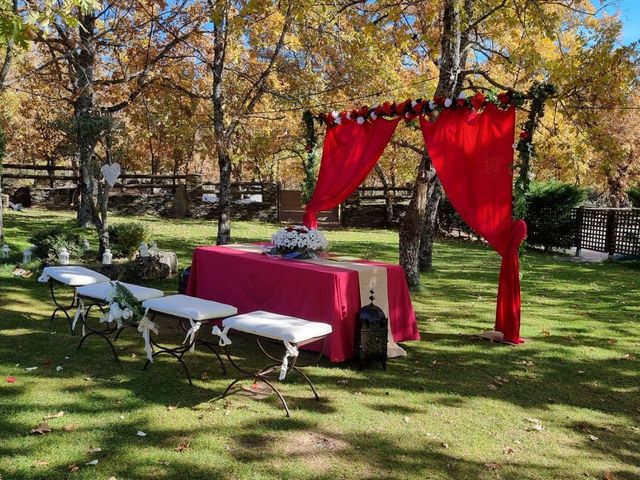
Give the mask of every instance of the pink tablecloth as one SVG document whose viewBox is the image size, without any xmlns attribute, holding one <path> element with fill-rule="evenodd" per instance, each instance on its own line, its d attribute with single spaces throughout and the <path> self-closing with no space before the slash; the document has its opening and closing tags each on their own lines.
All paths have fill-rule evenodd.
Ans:
<svg viewBox="0 0 640 480">
<path fill-rule="evenodd" d="M 332 362 L 341 362 L 354 357 L 354 338 L 356 317 L 360 304 L 358 273 L 338 266 L 327 266 L 292 260 L 273 259 L 266 256 L 227 247 L 197 247 L 194 252 L 187 293 L 193 296 L 234 305 L 240 314 L 258 310 L 263 310 L 331 324 L 333 331 L 327 342 L 325 354 Z M 403 271 L 400 266 L 375 262 L 369 262 L 376 265 L 384 266 L 387 270 L 390 322 L 394 340 L 397 342 L 420 339 L 415 316 Z"/>
</svg>

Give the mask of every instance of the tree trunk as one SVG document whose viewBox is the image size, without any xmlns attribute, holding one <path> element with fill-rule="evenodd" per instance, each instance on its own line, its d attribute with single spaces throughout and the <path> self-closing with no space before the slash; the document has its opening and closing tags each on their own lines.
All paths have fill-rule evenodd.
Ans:
<svg viewBox="0 0 640 480">
<path fill-rule="evenodd" d="M 413 190 L 412 197 L 405 216 L 403 220 L 399 234 L 400 265 L 403 267 L 409 288 L 414 288 L 420 286 L 419 261 L 421 231 L 425 221 L 427 199 L 429 182 L 433 175 L 428 155 L 425 152 L 422 156 Z"/>
<path fill-rule="evenodd" d="M 213 112 L 212 119 L 215 136 L 215 144 L 218 160 L 219 178 L 218 227 L 216 243 L 222 245 L 229 243 L 231 238 L 231 227 L 230 223 L 231 211 L 230 185 L 231 179 L 231 160 L 228 145 L 228 133 L 225 124 L 223 100 L 223 79 L 228 29 L 228 6 L 223 6 L 224 10 L 219 21 L 214 24 L 214 61 L 211 69 L 213 74 L 212 93 Z"/>
<path fill-rule="evenodd" d="M 424 272 L 432 268 L 433 245 L 436 235 L 437 216 L 440 200 L 442 197 L 442 188 L 438 178 L 435 175 L 429 186 L 428 200 L 425 217 L 425 222 L 421 234 L 419 260 L 419 271 Z"/>
<path fill-rule="evenodd" d="M 78 92 L 74 105 L 74 111 L 76 134 L 76 154 L 80 170 L 80 200 L 77 215 L 77 221 L 80 226 L 88 226 L 93 224 L 92 213 L 92 206 L 96 193 L 96 184 L 93 169 L 93 155 L 95 147 L 95 135 L 88 134 L 87 129 L 90 129 L 91 118 L 94 106 L 94 96 L 93 85 L 95 58 L 95 42 L 94 38 L 95 24 L 95 16 L 91 13 L 80 16 L 80 24 L 78 28 L 80 40 L 79 52 L 74 55 L 75 92 Z"/>
<path fill-rule="evenodd" d="M 411 200 L 401 227 L 399 248 L 400 252 L 400 262 L 404 269 L 410 287 L 418 287 L 420 282 L 419 271 L 424 269 L 421 265 L 430 265 L 435 228 L 435 221 L 439 202 L 432 201 L 428 210 L 427 203 L 433 194 L 429 185 L 435 185 L 435 173 L 425 150 Z M 444 0 L 442 22 L 441 55 L 439 69 L 439 79 L 435 94 L 449 98 L 456 98 L 460 93 L 464 76 L 463 70 L 467 60 L 467 49 L 469 37 L 469 31 L 462 28 L 462 13 L 459 0 Z M 467 19 L 471 18 L 474 0 L 465 0 L 462 7 Z M 433 217 L 434 221 L 429 224 L 425 235 L 425 221 Z M 421 248 L 421 240 L 423 236 L 426 243 Z M 421 263 L 421 256 L 425 257 Z"/>
<path fill-rule="evenodd" d="M 2 126 L 2 120 L 0 117 L 0 244 L 4 244 L 5 237 L 4 232 L 3 215 L 4 203 L 2 199 L 2 164 L 5 154 L 6 138 Z M 14 48 L 14 44 L 13 40 L 9 40 L 6 44 L 4 57 L 0 71 L 0 100 L 5 88 L 5 82 L 8 76 L 13 58 Z M 18 9 L 17 0 L 12 0 L 12 9 L 15 14 Z"/>
</svg>

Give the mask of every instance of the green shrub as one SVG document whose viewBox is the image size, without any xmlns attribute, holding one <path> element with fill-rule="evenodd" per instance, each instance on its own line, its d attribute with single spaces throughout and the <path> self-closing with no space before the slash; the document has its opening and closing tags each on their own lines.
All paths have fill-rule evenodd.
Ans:
<svg viewBox="0 0 640 480">
<path fill-rule="evenodd" d="M 29 240 L 35 247 L 32 252 L 32 256 L 40 258 L 46 261 L 52 261 L 56 259 L 58 255 L 58 251 L 63 247 L 67 249 L 72 259 L 81 257 L 83 253 L 81 236 L 69 227 L 61 226 L 56 226 L 36 231 Z"/>
<path fill-rule="evenodd" d="M 546 249 L 553 248 L 569 248 L 575 245 L 576 223 L 574 209 L 582 204 L 586 197 L 586 193 L 581 187 L 556 181 L 532 182 L 529 191 L 526 196 L 527 206 L 526 220 L 528 227 L 527 244 L 535 246 L 540 246 Z"/>
<path fill-rule="evenodd" d="M 471 237 L 477 235 L 465 222 L 455 209 L 447 197 L 443 196 L 440 201 L 437 215 L 438 227 L 440 231 L 448 235 L 452 235 L 454 231 L 465 234 Z"/>
<path fill-rule="evenodd" d="M 131 223 L 121 223 L 110 225 L 108 229 L 109 234 L 110 246 L 112 253 L 117 257 L 129 257 L 138 250 L 140 243 L 147 239 L 147 230 L 143 223 L 133 222 Z"/>
<path fill-rule="evenodd" d="M 640 208 L 640 184 L 639 184 L 627 191 L 627 193 L 629 198 L 634 208 Z"/>
</svg>

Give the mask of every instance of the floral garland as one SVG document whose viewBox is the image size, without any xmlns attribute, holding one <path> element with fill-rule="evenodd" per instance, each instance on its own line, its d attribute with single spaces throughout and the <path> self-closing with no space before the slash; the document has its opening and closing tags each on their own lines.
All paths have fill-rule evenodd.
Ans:
<svg viewBox="0 0 640 480">
<path fill-rule="evenodd" d="M 306 156 L 303 162 L 305 176 L 302 188 L 302 197 L 305 204 L 310 201 L 315 189 L 317 174 L 318 157 L 317 152 L 317 136 L 315 131 L 314 118 L 312 113 L 307 109 L 303 115 L 303 120 L 305 124 L 305 133 L 306 141 L 305 148 Z"/>
<path fill-rule="evenodd" d="M 515 183 L 514 190 L 514 218 L 526 218 L 527 210 L 526 195 L 529 190 L 531 178 L 531 159 L 535 154 L 535 148 L 533 142 L 533 135 L 541 119 L 544 115 L 544 111 L 546 100 L 557 93 L 554 84 L 534 82 L 526 97 L 531 99 L 531 107 L 523 129 L 520 134 L 516 147 L 518 154 L 518 159 L 516 166 L 518 173 Z"/>
<path fill-rule="evenodd" d="M 140 301 L 133 295 L 131 291 L 124 286 L 119 282 L 111 282 L 112 290 L 106 299 L 109 304 L 109 311 L 103 315 L 100 321 L 106 323 L 116 322 L 118 328 L 122 328 L 124 320 L 134 323 L 140 320 L 144 315 L 144 310 Z"/>
<path fill-rule="evenodd" d="M 532 101 L 528 117 L 515 145 L 518 155 L 516 164 L 517 174 L 514 189 L 514 218 L 526 218 L 526 194 L 529 190 L 531 157 L 535 155 L 533 136 L 540 120 L 544 115 L 544 107 L 547 99 L 557 93 L 554 84 L 535 82 L 526 94 L 511 90 L 500 93 L 490 91 L 485 93 L 478 91 L 472 96 L 461 96 L 455 100 L 441 96 L 436 96 L 429 100 L 418 99 L 414 100 L 408 99 L 401 103 L 387 102 L 373 107 L 365 106 L 347 111 L 323 113 L 314 116 L 307 110 L 303 117 L 306 127 L 306 144 L 307 158 L 304 164 L 305 168 L 304 197 L 306 202 L 310 199 L 315 187 L 317 158 L 316 149 L 317 140 L 313 122 L 315 120 L 325 123 L 328 128 L 340 125 L 347 121 L 354 121 L 360 124 L 375 120 L 380 117 L 386 118 L 401 117 L 408 122 L 422 115 L 426 115 L 430 118 L 436 113 L 446 109 L 464 108 L 479 111 L 491 104 L 501 109 L 506 109 L 512 106 L 521 107 L 527 99 Z"/>
<path fill-rule="evenodd" d="M 417 99 L 413 100 L 408 99 L 401 103 L 387 102 L 373 107 L 363 106 L 359 109 L 354 109 L 349 111 L 321 113 L 316 118 L 331 127 L 336 126 L 348 121 L 355 121 L 359 124 L 363 124 L 369 120 L 375 120 L 380 117 L 390 118 L 395 117 L 400 117 L 407 121 L 411 121 L 421 115 L 426 115 L 430 117 L 435 113 L 447 109 L 465 108 L 472 110 L 481 110 L 491 103 L 501 109 L 506 109 L 513 105 L 520 106 L 525 102 L 525 96 L 521 92 L 509 91 L 500 93 L 490 92 L 485 93 L 478 91 L 472 96 L 461 96 L 455 100 L 441 96 L 435 96 L 432 100 Z"/>
</svg>

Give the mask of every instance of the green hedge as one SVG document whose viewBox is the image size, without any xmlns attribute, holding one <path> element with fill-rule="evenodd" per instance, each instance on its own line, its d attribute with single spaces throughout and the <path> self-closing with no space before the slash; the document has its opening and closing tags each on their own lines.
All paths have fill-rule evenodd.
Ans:
<svg viewBox="0 0 640 480">
<path fill-rule="evenodd" d="M 639 184 L 627 191 L 627 193 L 629 198 L 634 208 L 640 208 L 640 184 Z"/>
<path fill-rule="evenodd" d="M 529 191 L 526 196 L 527 206 L 526 220 L 528 228 L 527 244 L 547 248 L 569 248 L 574 246 L 576 229 L 575 208 L 580 206 L 586 198 L 586 193 L 581 187 L 556 181 L 532 182 Z"/>
</svg>

